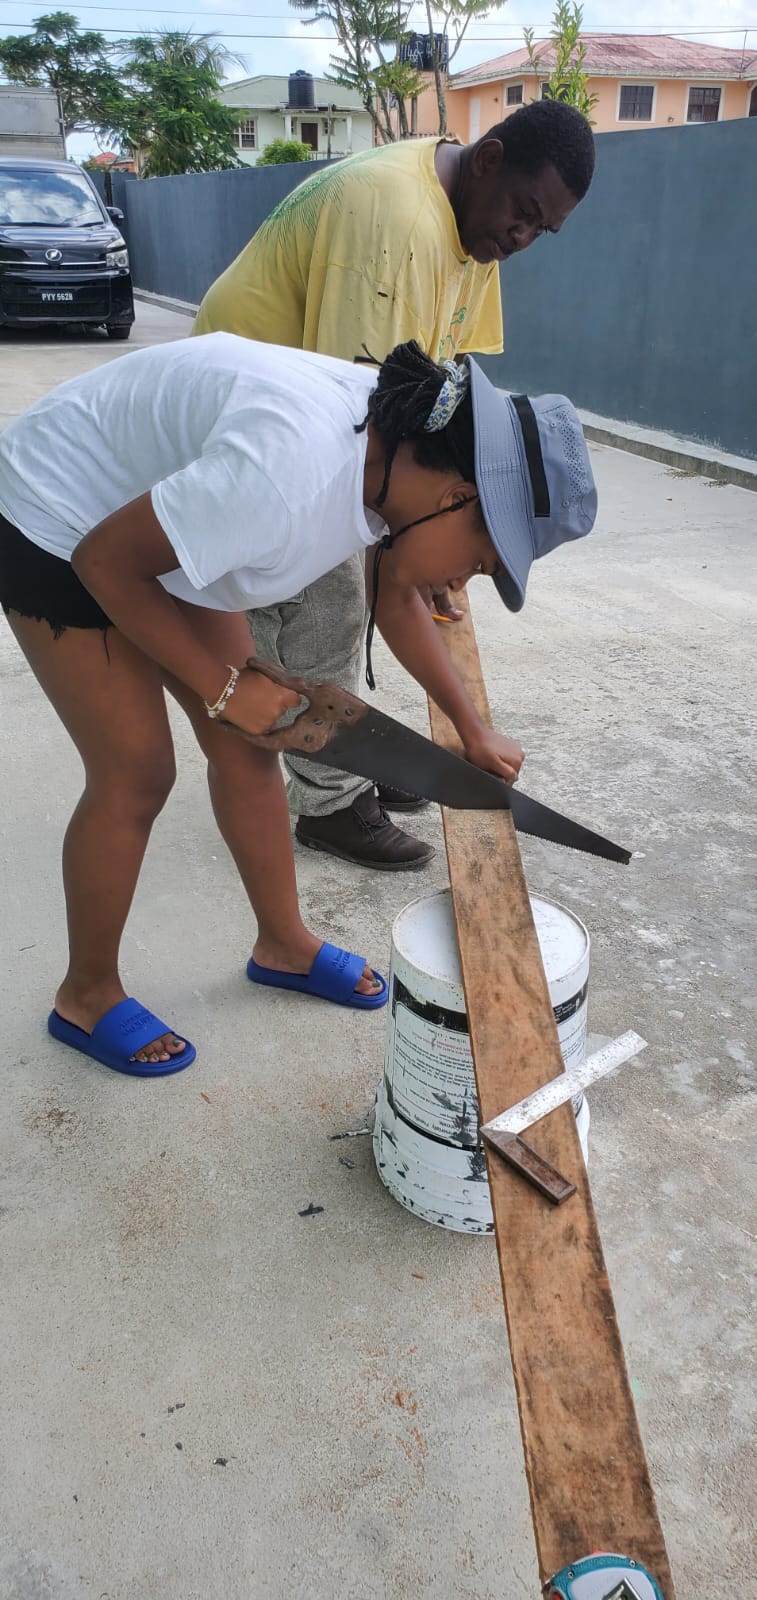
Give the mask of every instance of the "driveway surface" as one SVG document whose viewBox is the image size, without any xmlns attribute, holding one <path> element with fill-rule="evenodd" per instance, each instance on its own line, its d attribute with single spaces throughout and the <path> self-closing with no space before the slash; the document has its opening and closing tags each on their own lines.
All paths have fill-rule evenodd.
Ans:
<svg viewBox="0 0 757 1600">
<path fill-rule="evenodd" d="M 331 1143 L 332 1134 L 363 1126 L 381 1070 L 385 1019 L 251 988 L 243 972 L 253 933 L 246 904 L 209 812 L 201 760 L 178 714 L 179 783 L 155 831 L 124 946 L 129 987 L 198 1044 L 198 1063 L 185 1074 L 152 1083 L 120 1077 L 69 1054 L 46 1035 L 45 1020 L 65 956 L 60 840 L 81 783 L 79 761 L 0 619 L 4 1018 L 4 1113 L 0 1135 L 2 1478 L 0 1485 L 0 1600 L 500 1600 L 536 1600 L 537 1573 L 493 1241 L 437 1231 L 401 1209 L 380 1186 L 367 1137 Z M 592 538 L 539 564 L 523 615 L 508 617 L 487 585 L 472 585 L 477 630 L 495 721 L 527 746 L 526 788 L 639 852 L 627 870 L 523 840 L 530 886 L 576 910 L 592 932 L 590 1031 L 601 1038 L 635 1027 L 650 1041 L 643 1061 L 593 1091 L 590 1173 L 611 1279 L 680 1600 L 725 1600 L 754 1591 L 755 1392 L 753 1336 L 755 1036 L 757 1026 L 754 642 L 757 635 L 757 497 L 605 448 L 595 449 L 602 515 Z M 432 807 L 418 825 L 439 851 L 425 876 L 378 875 L 297 850 L 303 905 L 314 926 L 387 968 L 392 919 L 410 899 L 447 881 L 439 815 Z M 131 348 L 72 336 L 0 336 L 0 421 L 67 376 Z M 376 653 L 381 705 L 427 731 L 424 698 L 382 648 Z M 184 335 L 187 319 L 140 303 L 134 345 Z"/>
</svg>

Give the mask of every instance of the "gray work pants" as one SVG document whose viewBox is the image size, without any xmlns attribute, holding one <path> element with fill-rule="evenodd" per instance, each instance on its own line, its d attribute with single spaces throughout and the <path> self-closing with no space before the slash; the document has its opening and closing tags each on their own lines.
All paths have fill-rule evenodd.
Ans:
<svg viewBox="0 0 757 1600">
<path fill-rule="evenodd" d="M 258 654 L 289 671 L 317 682 L 331 681 L 362 698 L 361 677 L 362 655 L 366 618 L 364 563 L 362 555 L 355 555 L 287 602 L 267 608 L 254 610 L 247 613 Z M 292 814 L 314 817 L 328 815 L 352 804 L 358 795 L 372 786 L 364 779 L 289 754 L 284 758 L 288 779 L 288 799 Z"/>
</svg>

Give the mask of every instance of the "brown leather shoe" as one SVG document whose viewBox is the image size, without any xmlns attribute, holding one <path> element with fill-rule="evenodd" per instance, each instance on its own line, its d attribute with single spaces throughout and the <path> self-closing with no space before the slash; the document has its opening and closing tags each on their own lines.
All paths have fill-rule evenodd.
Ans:
<svg viewBox="0 0 757 1600">
<path fill-rule="evenodd" d="M 305 846 L 363 866 L 386 871 L 405 871 L 418 870 L 426 866 L 436 853 L 433 847 L 396 827 L 380 804 L 373 789 L 361 793 L 351 806 L 322 817 L 299 816 L 295 829 L 296 839 Z"/>
<path fill-rule="evenodd" d="M 378 783 L 376 787 L 379 801 L 387 810 L 401 812 L 417 812 L 427 808 L 430 803 L 427 799 L 393 785 Z"/>
</svg>

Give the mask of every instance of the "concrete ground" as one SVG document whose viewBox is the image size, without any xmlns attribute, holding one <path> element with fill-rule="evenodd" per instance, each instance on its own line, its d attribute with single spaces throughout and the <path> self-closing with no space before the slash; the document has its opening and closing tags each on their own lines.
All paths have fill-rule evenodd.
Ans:
<svg viewBox="0 0 757 1600">
<path fill-rule="evenodd" d="M 22 330 L 0 329 L 0 428 L 56 385 L 111 360 L 144 346 L 186 336 L 191 326 L 191 319 L 155 306 L 136 303 L 137 318 L 128 342 L 110 340 L 103 329 L 97 328 L 84 335 L 80 325 L 61 325 L 55 328 Z"/>
<path fill-rule="evenodd" d="M 216 1600 L 517 1600 L 539 1589 L 493 1241 L 436 1231 L 399 1208 L 379 1184 L 367 1138 L 330 1143 L 330 1135 L 363 1125 L 381 1069 L 385 1020 L 249 987 L 244 975 L 251 919 L 208 810 L 200 758 L 178 716 L 179 785 L 155 832 L 124 946 L 129 987 L 199 1044 L 198 1063 L 185 1074 L 148 1084 L 99 1070 L 49 1040 L 44 1021 L 65 955 L 59 842 L 80 785 L 79 761 L 0 621 L 4 1019 L 5 1100 L 0 1165 L 3 1462 L 0 1495 L 0 1600 Z M 593 934 L 590 1031 L 607 1037 L 634 1026 L 650 1041 L 644 1057 L 592 1093 L 592 1184 L 642 1427 L 681 1600 L 720 1600 L 753 1592 L 755 1387 L 750 1305 L 756 1234 L 751 1132 L 756 1098 L 754 658 L 757 498 L 742 488 L 716 487 L 630 455 L 595 449 L 602 513 L 594 536 L 539 565 L 523 616 L 507 616 L 486 584 L 473 585 L 476 623 L 495 720 L 528 748 L 524 787 L 638 851 L 626 870 L 524 839 L 531 886 L 572 906 Z M 297 851 L 303 906 L 314 925 L 386 968 L 392 919 L 410 898 L 447 880 L 439 816 L 432 807 L 419 826 L 440 851 L 425 876 L 377 875 Z M 6 418 L 61 378 L 129 348 L 62 337 L 0 339 L 0 408 Z M 424 698 L 380 650 L 380 702 L 425 731 Z M 144 342 L 184 334 L 186 319 L 140 305 L 137 337 Z"/>
</svg>

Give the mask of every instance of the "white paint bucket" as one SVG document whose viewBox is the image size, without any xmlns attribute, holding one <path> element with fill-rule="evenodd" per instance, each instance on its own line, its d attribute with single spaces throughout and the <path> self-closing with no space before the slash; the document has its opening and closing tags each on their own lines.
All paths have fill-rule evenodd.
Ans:
<svg viewBox="0 0 757 1600">
<path fill-rule="evenodd" d="M 444 890 L 411 902 L 398 916 L 393 927 L 385 1070 L 377 1095 L 373 1141 L 378 1174 L 394 1197 L 425 1220 L 456 1231 L 482 1233 L 494 1231 L 486 1167 L 479 1131 L 478 1105 L 450 891 Z M 588 932 L 579 919 L 558 904 L 531 897 L 531 905 L 564 1061 L 571 1066 L 582 1059 L 585 1051 L 590 943 Z M 585 1160 L 588 1156 L 589 1108 L 581 1096 L 574 1109 Z"/>
</svg>

